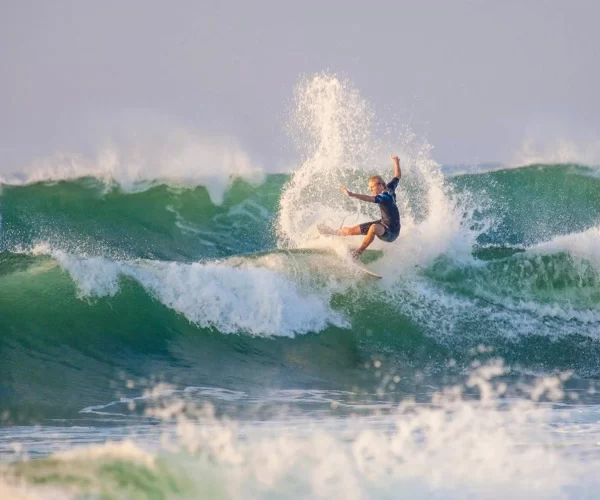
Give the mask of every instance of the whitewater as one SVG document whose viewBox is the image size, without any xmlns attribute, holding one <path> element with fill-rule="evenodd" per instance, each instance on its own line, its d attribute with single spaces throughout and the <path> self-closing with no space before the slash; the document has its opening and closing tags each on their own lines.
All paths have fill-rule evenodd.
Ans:
<svg viewBox="0 0 600 500">
<path fill-rule="evenodd" d="M 176 128 L 164 137 L 102 145 L 95 157 L 61 154 L 38 160 L 21 171 L 0 177 L 0 496 L 4 498 L 461 498 L 596 498 L 600 400 L 596 388 L 600 373 L 600 180 L 597 167 L 576 163 L 538 163 L 495 168 L 439 166 L 432 145 L 402 124 L 379 123 L 376 112 L 350 81 L 325 73 L 302 78 L 294 93 L 289 127 L 299 158 L 289 173 L 268 173 L 233 141 L 203 138 Z M 322 237 L 316 229 L 320 222 L 336 227 L 375 219 L 378 208 L 343 196 L 337 186 L 365 193 L 369 175 L 392 176 L 389 154 L 400 155 L 403 175 L 397 193 L 402 222 L 401 237 L 392 244 L 374 242 L 367 266 L 385 278 L 375 282 L 356 272 L 349 255 L 357 240 Z"/>
</svg>

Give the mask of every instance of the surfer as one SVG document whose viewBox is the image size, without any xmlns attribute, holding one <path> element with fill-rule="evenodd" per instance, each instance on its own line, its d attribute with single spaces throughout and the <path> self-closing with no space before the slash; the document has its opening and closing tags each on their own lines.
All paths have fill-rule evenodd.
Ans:
<svg viewBox="0 0 600 500">
<path fill-rule="evenodd" d="M 396 204 L 396 196 L 395 191 L 401 177 L 400 161 L 398 156 L 391 156 L 394 166 L 394 177 L 387 185 L 382 177 L 377 175 L 370 177 L 368 181 L 372 195 L 367 195 L 350 192 L 345 186 L 339 187 L 347 196 L 368 202 L 379 204 L 381 215 L 380 219 L 353 226 L 349 226 L 336 230 L 324 225 L 318 225 L 319 231 L 324 234 L 344 236 L 366 235 L 360 247 L 353 252 L 353 257 L 357 259 L 372 242 L 376 235 L 381 241 L 392 242 L 399 236 L 401 226 L 398 208 Z"/>
</svg>

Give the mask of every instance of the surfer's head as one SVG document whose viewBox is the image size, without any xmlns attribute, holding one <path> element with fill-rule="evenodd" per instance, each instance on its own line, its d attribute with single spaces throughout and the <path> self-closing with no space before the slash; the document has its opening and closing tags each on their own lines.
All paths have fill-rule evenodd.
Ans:
<svg viewBox="0 0 600 500">
<path fill-rule="evenodd" d="M 376 175 L 370 177 L 368 181 L 369 183 L 369 190 L 375 195 L 382 193 L 386 188 L 385 182 L 381 176 Z"/>
</svg>

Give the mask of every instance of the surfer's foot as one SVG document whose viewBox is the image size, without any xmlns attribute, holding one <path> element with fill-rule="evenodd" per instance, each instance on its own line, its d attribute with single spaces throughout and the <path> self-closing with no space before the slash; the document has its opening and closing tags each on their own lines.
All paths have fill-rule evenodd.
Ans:
<svg viewBox="0 0 600 500">
<path fill-rule="evenodd" d="M 318 231 L 322 234 L 327 235 L 336 235 L 337 231 L 333 229 L 332 229 L 324 224 L 319 224 L 317 227 Z"/>
</svg>

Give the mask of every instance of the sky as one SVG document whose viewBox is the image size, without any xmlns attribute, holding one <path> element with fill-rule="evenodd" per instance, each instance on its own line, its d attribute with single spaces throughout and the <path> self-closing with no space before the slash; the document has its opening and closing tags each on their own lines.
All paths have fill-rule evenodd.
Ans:
<svg viewBox="0 0 600 500">
<path fill-rule="evenodd" d="M 600 151 L 600 57 L 599 2 L 592 0 L 522 0 L 326 1 L 253 1 L 176 0 L 172 2 L 152 0 L 54 1 L 0 0 L 0 170 L 15 169 L 35 158 L 67 150 L 86 150 L 112 127 L 132 127 L 148 118 L 189 128 L 206 137 L 231 137 L 268 170 L 275 170 L 290 158 L 290 141 L 285 132 L 293 91 L 301 76 L 327 71 L 345 76 L 372 105 L 380 119 L 393 116 L 433 144 L 435 160 L 442 163 L 512 162 L 525 141 L 532 140 L 542 149 L 566 143 L 582 151 Z"/>
</svg>

